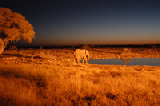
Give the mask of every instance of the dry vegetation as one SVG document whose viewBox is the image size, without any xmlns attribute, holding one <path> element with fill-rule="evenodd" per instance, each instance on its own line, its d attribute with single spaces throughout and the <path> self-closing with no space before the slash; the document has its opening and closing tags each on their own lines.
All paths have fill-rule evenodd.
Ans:
<svg viewBox="0 0 160 106">
<path fill-rule="evenodd" d="M 5 50 L 2 56 L 0 56 L 0 105 L 30 105 L 65 106 L 89 106 L 87 105 L 96 106 L 108 106 L 112 105 L 129 106 L 147 106 L 156 105 L 160 104 L 160 67 L 150 66 L 137 66 L 115 65 L 109 65 L 77 64 L 73 64 L 72 60 L 73 58 L 73 50 L 59 49 L 55 49 L 51 50 Z M 95 59 L 105 58 L 132 57 L 160 57 L 160 49 L 144 49 L 142 48 L 125 50 L 121 48 L 107 48 L 105 49 L 97 49 L 89 50 L 91 57 Z"/>
</svg>

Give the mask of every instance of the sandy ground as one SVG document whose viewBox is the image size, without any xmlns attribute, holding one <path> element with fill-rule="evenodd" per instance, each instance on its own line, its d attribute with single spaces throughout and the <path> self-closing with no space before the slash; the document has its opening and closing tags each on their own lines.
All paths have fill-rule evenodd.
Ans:
<svg viewBox="0 0 160 106">
<path fill-rule="evenodd" d="M 54 64 L 68 64 L 73 65 L 73 54 L 75 50 L 63 49 L 44 49 L 42 50 L 5 50 L 3 54 L 3 55 L 0 56 L 0 60 L 1 64 L 10 64 L 14 63 L 21 64 L 30 64 L 34 65 L 43 64 L 50 65 L 50 66 Z M 160 56 L 160 49 L 154 49 L 136 48 L 106 48 L 104 49 L 89 49 L 90 57 L 90 59 L 99 59 L 118 58 L 125 58 L 123 59 L 132 58 L 146 58 L 144 57 L 151 58 L 159 58 Z M 100 66 L 103 67 L 103 65 Z"/>
<path fill-rule="evenodd" d="M 104 70 L 106 71 L 113 68 L 113 70 L 118 70 L 120 69 L 124 71 L 131 70 L 131 69 L 139 71 L 146 71 L 159 70 L 160 68 L 160 66 L 148 66 L 142 65 L 144 66 L 137 65 L 137 66 L 117 65 L 107 65 L 89 64 L 85 64 L 79 63 L 81 64 L 75 64 L 73 61 L 73 54 L 75 50 L 63 49 L 46 49 L 42 50 L 5 50 L 3 54 L 3 55 L 0 56 L 0 66 L 17 66 L 42 67 L 46 69 L 44 70 L 52 70 L 56 69 L 60 67 L 62 69 L 64 68 L 69 71 L 70 70 L 74 70 L 75 72 L 78 68 L 84 70 L 90 71 L 97 70 L 101 71 Z M 137 48 L 131 49 L 133 48 L 107 48 L 103 49 L 89 49 L 90 57 L 90 59 L 98 59 L 117 58 L 141 58 L 145 57 L 150 58 L 159 58 L 160 56 L 160 49 L 153 49 Z"/>
<path fill-rule="evenodd" d="M 113 65 L 81 64 L 73 64 L 73 54 L 75 50 L 65 49 L 44 49 L 42 50 L 5 50 L 4 53 L 0 57 L 0 70 L 4 71 L 0 71 L 1 83 L 4 83 L 0 87 L 2 89 L 0 97 L 2 99 L 4 105 L 11 103 L 22 105 L 25 103 L 28 105 L 40 104 L 41 105 L 66 105 L 77 105 L 82 106 L 93 105 L 108 105 L 116 105 L 117 103 L 121 105 L 144 105 L 144 103 L 152 105 L 153 104 L 160 104 L 159 91 L 159 84 L 160 86 L 159 78 L 160 66 L 141 66 Z M 153 58 L 160 58 L 160 48 L 154 48 L 149 49 L 143 48 L 113 48 L 97 49 L 93 49 L 89 49 L 90 57 L 92 59 L 122 58 L 140 58 L 144 57 Z M 40 79 L 37 74 L 37 73 L 48 78 Z M 19 102 L 19 99 L 26 101 L 32 99 L 30 102 Z M 23 91 L 22 95 L 17 95 L 18 91 Z M 38 85 L 40 81 L 43 85 Z M 47 80 L 47 84 L 43 83 Z M 15 95 L 16 99 L 12 97 Z M 13 99 L 14 101 L 7 101 Z M 33 88 L 37 85 L 36 89 Z M 56 91 L 53 89 L 55 86 Z M 18 89 L 17 85 L 20 86 Z M 7 95 L 14 95 L 10 96 Z M 37 95 L 34 97 L 32 96 Z"/>
<path fill-rule="evenodd" d="M 45 49 L 43 50 L 5 50 L 3 54 L 3 55 L 0 56 L 0 66 L 5 66 L 7 67 L 8 65 L 13 66 L 11 65 L 25 66 L 44 67 L 48 68 L 47 69 L 47 70 L 56 68 L 58 67 L 65 68 L 68 70 L 72 69 L 73 70 L 77 70 L 77 68 L 83 68 L 86 70 L 91 71 L 95 69 L 97 70 L 104 69 L 110 67 L 114 68 L 117 70 L 123 67 L 123 70 L 129 70 L 130 68 L 134 68 L 139 71 L 142 70 L 146 70 L 144 71 L 159 69 L 160 67 L 159 65 L 158 67 L 152 66 L 144 66 L 146 65 L 141 66 L 137 65 L 138 66 L 117 65 L 110 65 L 86 64 L 81 64 L 83 63 L 78 64 L 74 64 L 73 59 L 73 54 L 75 50 L 63 49 Z M 159 58 L 160 56 L 160 49 L 156 49 L 134 48 L 135 49 L 129 48 L 107 48 L 103 49 L 89 49 L 90 57 L 90 59 L 98 59 L 117 58 L 140 58 L 144 57 L 153 58 Z"/>
</svg>

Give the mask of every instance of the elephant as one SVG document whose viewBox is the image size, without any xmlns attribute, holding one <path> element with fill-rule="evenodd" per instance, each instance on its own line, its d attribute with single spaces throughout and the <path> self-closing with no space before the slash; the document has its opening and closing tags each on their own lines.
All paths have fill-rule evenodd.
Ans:
<svg viewBox="0 0 160 106">
<path fill-rule="evenodd" d="M 76 60 L 76 63 L 79 63 L 81 59 L 82 61 L 83 59 L 83 64 L 85 60 L 86 64 L 88 64 L 89 58 L 89 54 L 88 50 L 82 49 L 83 50 L 79 49 L 76 49 L 75 53 L 74 51 L 74 64 Z"/>
<path fill-rule="evenodd" d="M 4 40 L 3 42 L 2 38 L 0 38 L 0 55 L 3 53 L 4 49 Z"/>
</svg>

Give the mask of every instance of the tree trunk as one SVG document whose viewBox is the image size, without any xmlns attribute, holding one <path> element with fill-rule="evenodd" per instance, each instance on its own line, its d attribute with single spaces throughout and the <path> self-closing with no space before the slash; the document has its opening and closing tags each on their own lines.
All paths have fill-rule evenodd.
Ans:
<svg viewBox="0 0 160 106">
<path fill-rule="evenodd" d="M 4 49 L 4 40 L 3 42 L 2 38 L 0 38 L 0 55 L 3 53 Z"/>
</svg>

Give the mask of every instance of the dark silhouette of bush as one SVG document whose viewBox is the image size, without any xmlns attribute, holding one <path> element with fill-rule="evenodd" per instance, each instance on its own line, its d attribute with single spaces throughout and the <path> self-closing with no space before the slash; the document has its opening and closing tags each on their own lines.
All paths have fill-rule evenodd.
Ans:
<svg viewBox="0 0 160 106">
<path fill-rule="evenodd" d="M 89 46 L 87 45 L 85 45 L 81 48 L 88 50 L 89 48 Z"/>
<path fill-rule="evenodd" d="M 17 47 L 15 45 L 11 45 L 9 48 L 9 50 L 17 50 Z"/>
</svg>

